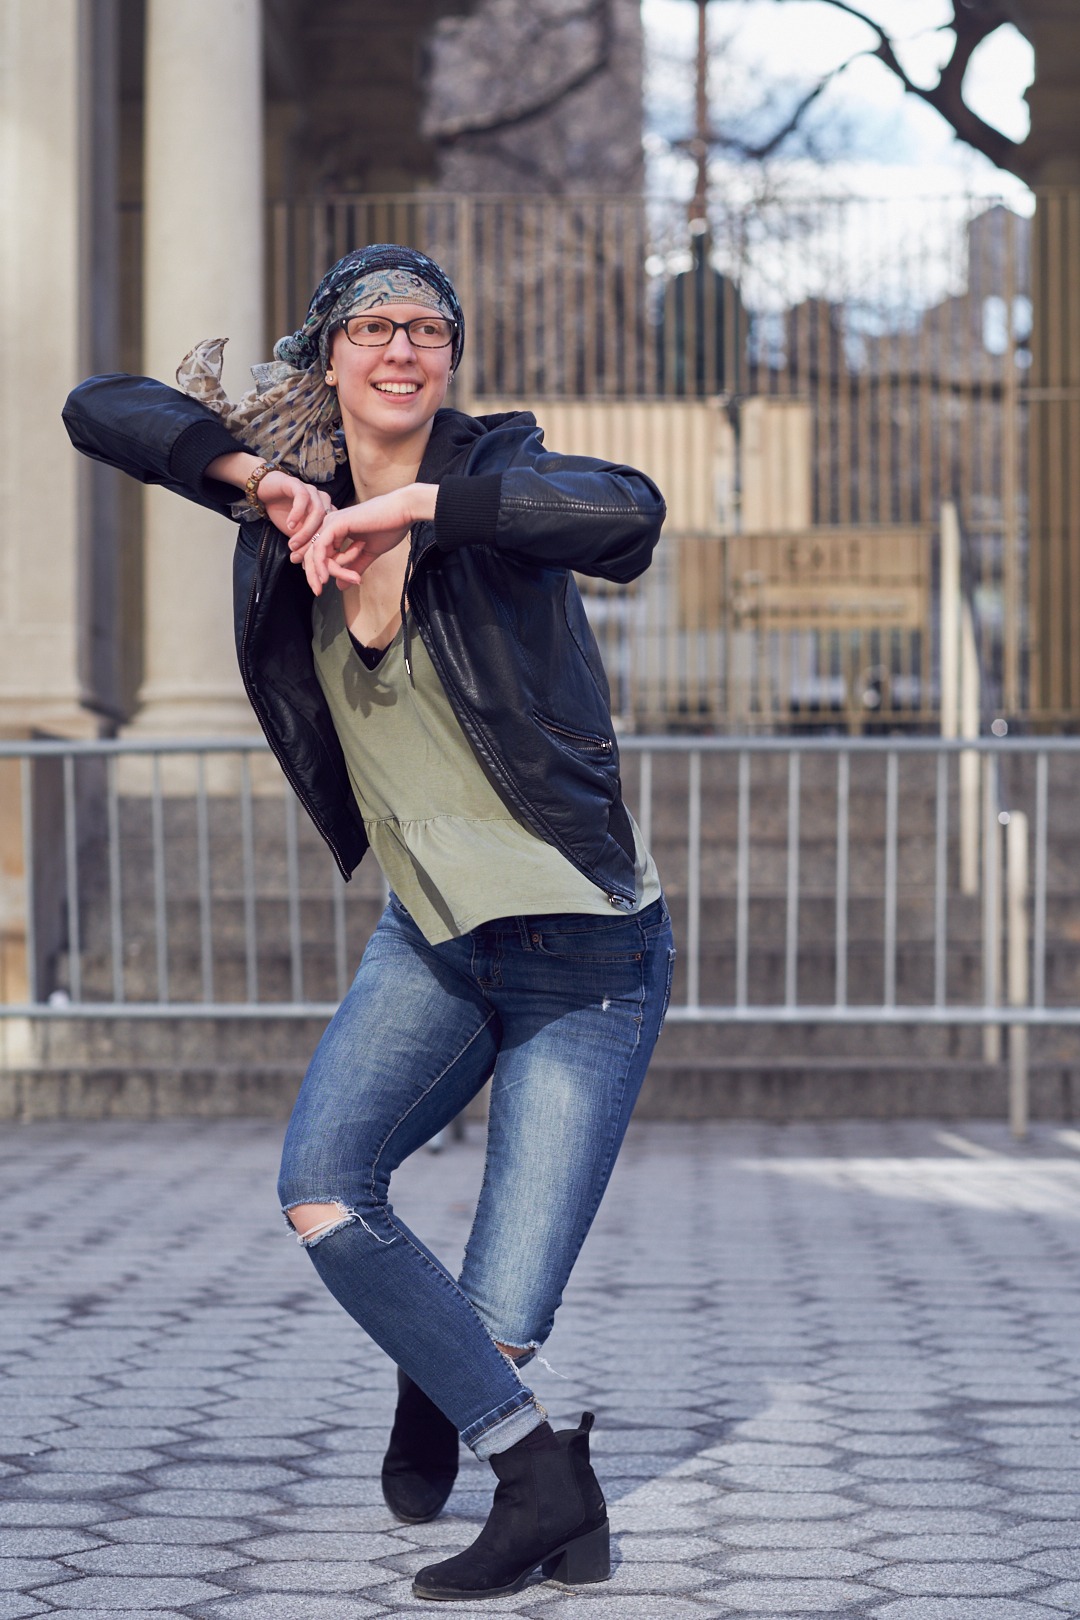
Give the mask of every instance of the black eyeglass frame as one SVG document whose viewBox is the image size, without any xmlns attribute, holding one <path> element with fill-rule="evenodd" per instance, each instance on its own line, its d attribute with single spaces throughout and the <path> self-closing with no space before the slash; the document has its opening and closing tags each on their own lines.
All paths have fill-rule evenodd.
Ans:
<svg viewBox="0 0 1080 1620">
<path fill-rule="evenodd" d="M 439 316 L 415 317 L 405 322 L 399 322 L 373 312 L 362 315 L 355 315 L 340 323 L 339 329 L 343 331 L 348 341 L 356 347 L 382 347 L 391 345 L 398 330 L 405 330 L 411 345 L 417 349 L 438 350 L 449 347 L 454 343 L 458 330 L 458 323 L 451 317 Z M 376 320 L 387 323 L 392 329 L 385 341 L 376 343 L 359 343 L 350 336 L 348 329 L 349 320 Z M 445 323 L 449 329 L 449 335 L 446 341 L 436 344 L 417 343 L 409 328 L 436 319 Z"/>
</svg>

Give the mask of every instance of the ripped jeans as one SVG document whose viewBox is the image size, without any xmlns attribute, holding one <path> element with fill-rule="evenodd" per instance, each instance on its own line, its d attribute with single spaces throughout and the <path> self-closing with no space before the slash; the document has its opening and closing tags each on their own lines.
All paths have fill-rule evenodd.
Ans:
<svg viewBox="0 0 1080 1620">
<path fill-rule="evenodd" d="M 674 956 L 670 922 L 663 899 L 628 919 L 565 914 L 497 919 L 438 946 L 429 945 L 399 901 L 391 895 L 349 991 L 326 1030 L 309 1067 L 286 1132 L 278 1194 L 284 1211 L 307 1203 L 340 1204 L 341 1214 L 304 1243 L 325 1285 L 344 1308 L 443 1411 L 480 1458 L 507 1449 L 544 1419 L 518 1368 L 548 1337 L 567 1279 L 602 1198 L 666 1012 Z M 456 1279 L 396 1215 L 387 1197 L 392 1171 L 460 1112 L 492 1077 L 485 1175 L 461 1275 Z"/>
</svg>

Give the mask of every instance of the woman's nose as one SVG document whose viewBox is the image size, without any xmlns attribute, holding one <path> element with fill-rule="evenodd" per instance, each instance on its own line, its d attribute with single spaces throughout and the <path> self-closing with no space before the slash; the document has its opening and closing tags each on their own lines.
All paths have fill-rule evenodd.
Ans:
<svg viewBox="0 0 1080 1620">
<path fill-rule="evenodd" d="M 387 346 L 386 351 L 387 355 L 399 360 L 411 360 L 414 353 L 414 347 L 405 328 L 399 328 L 393 335 L 391 342 Z"/>
</svg>

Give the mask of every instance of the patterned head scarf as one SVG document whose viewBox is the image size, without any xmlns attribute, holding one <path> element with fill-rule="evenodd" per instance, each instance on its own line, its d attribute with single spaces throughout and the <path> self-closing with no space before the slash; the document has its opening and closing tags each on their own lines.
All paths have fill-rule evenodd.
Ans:
<svg viewBox="0 0 1080 1620">
<path fill-rule="evenodd" d="M 459 364 L 464 342 L 464 319 L 453 285 L 438 263 L 412 248 L 380 243 L 347 254 L 322 278 L 312 298 L 304 321 L 295 333 L 281 337 L 274 347 L 274 360 L 251 368 L 256 387 L 234 404 L 228 400 L 220 383 L 225 339 L 204 340 L 185 357 L 177 372 L 178 387 L 210 408 L 247 448 L 308 482 L 327 482 L 347 454 L 336 392 L 325 381 L 333 335 L 350 315 L 382 305 L 408 303 L 431 309 L 456 323 L 451 353 L 452 370 Z M 234 503 L 234 515 L 242 517 L 251 511 L 246 502 Z"/>
</svg>

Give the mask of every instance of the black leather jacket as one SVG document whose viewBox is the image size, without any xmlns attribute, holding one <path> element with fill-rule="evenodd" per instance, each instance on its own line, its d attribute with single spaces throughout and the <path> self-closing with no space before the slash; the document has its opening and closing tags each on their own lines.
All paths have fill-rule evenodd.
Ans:
<svg viewBox="0 0 1080 1620">
<path fill-rule="evenodd" d="M 666 513 L 661 495 L 649 478 L 628 467 L 548 452 L 531 413 L 479 418 L 444 409 L 437 413 L 418 479 L 439 485 L 435 521 L 414 526 L 408 592 L 412 615 L 456 715 L 486 771 L 516 814 L 606 893 L 613 907 L 630 910 L 635 898 L 632 830 L 623 803 L 607 679 L 571 570 L 625 583 L 647 569 Z M 333 724 L 316 677 L 311 650 L 311 594 L 302 570 L 289 564 L 287 540 L 266 520 L 240 526 L 234 559 L 235 633 L 241 673 L 255 713 L 282 768 L 347 879 L 362 858 L 368 843 Z M 238 491 L 204 477 L 216 456 L 243 448 L 203 405 L 152 379 L 117 375 L 91 378 L 69 395 L 63 419 L 76 449 L 227 515 Z M 338 507 L 354 499 L 347 464 L 326 488 Z"/>
</svg>

